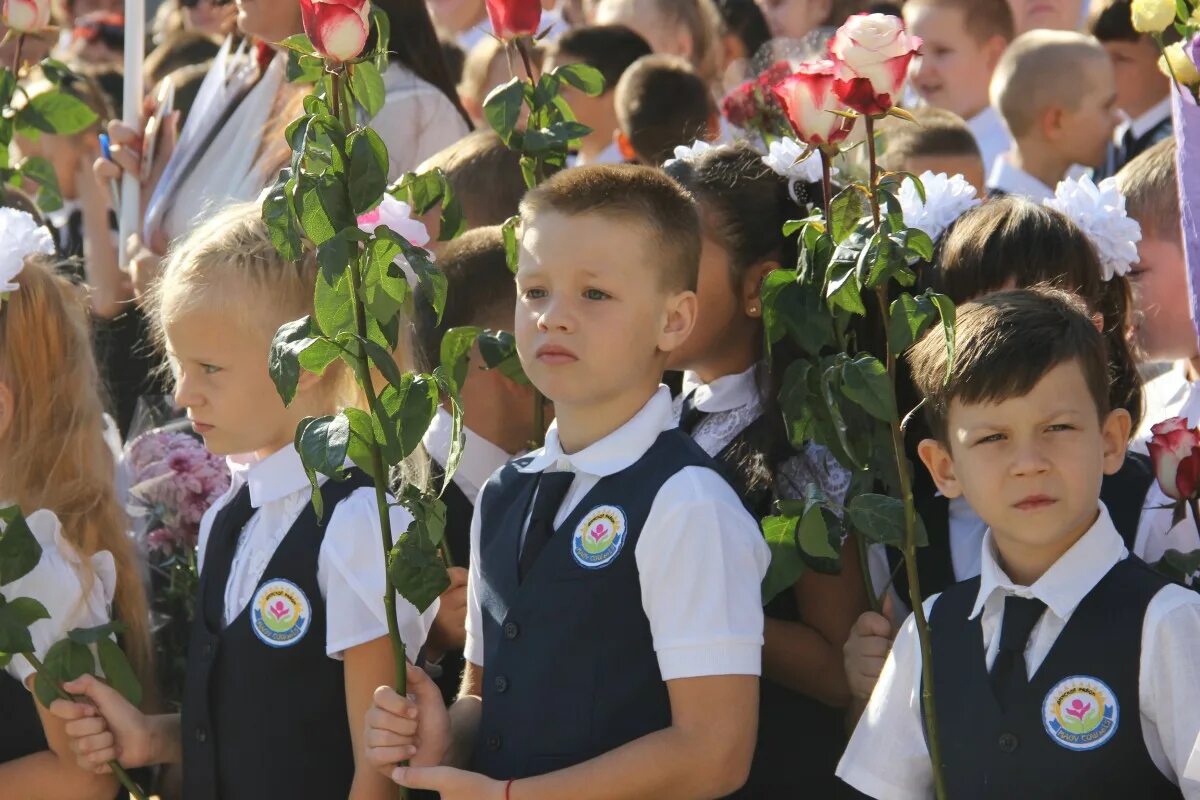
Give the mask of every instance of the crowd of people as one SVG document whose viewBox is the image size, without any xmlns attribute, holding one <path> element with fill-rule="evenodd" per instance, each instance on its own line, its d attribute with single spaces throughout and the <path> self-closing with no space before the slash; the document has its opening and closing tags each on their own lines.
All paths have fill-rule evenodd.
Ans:
<svg viewBox="0 0 1200 800">
<path fill-rule="evenodd" d="M 373 483 L 361 470 L 322 485 L 323 515 L 294 443 L 297 424 L 359 403 L 352 377 L 336 363 L 301 380 L 286 406 L 266 366 L 277 329 L 313 311 L 317 253 L 286 261 L 263 217 L 263 195 L 293 158 L 286 133 L 310 87 L 291 81 L 285 38 L 303 32 L 301 0 L 161 0 L 149 22 L 144 74 L 147 127 L 121 123 L 125 5 L 117 0 L 56 0 L 54 30 L 4 40 L 0 62 L 33 65 L 49 54 L 74 72 L 63 88 L 96 112 L 97 123 L 76 135 L 16 136 L 13 159 L 47 158 L 56 175 L 64 206 L 42 214 L 27 187 L 6 186 L 0 207 L 0 459 L 0 499 L 20 506 L 46 556 L 24 582 L 57 586 L 49 617 L 30 626 L 39 656 L 69 630 L 113 620 L 146 692 L 139 708 L 99 677 L 82 675 L 47 709 L 33 695 L 34 665 L 14 656 L 0 675 L 0 798 L 113 798 L 115 761 L 164 798 L 394 798 L 397 784 L 446 800 L 562 798 L 933 798 L 936 786 L 922 692 L 934 690 L 947 797 L 1200 797 L 1200 602 L 1189 577 L 1153 569 L 1200 549 L 1197 524 L 1160 464 L 1165 419 L 1200 425 L 1200 340 L 1191 313 L 1169 79 L 1159 53 L 1180 35 L 1139 33 L 1129 0 L 542 0 L 541 35 L 528 44 L 532 70 L 586 63 L 605 79 L 598 95 L 564 85 L 562 98 L 587 128 L 562 170 L 528 190 L 520 158 L 490 126 L 484 101 L 524 67 L 492 32 L 486 0 L 374 0 L 391 30 L 382 108 L 370 123 L 388 148 L 388 181 L 440 169 L 461 205 L 466 231 L 443 242 L 439 207 L 387 224 L 433 254 L 447 286 L 440 315 L 418 285 L 396 365 L 432 373 L 451 328 L 513 331 L 526 380 L 485 365 L 476 345 L 459 396 L 466 444 L 456 469 L 449 397 L 395 482 L 438 487 L 444 474 L 449 588 L 424 612 L 400 599 L 398 627 L 410 657 L 406 695 L 391 690 L 394 663 L 383 599 L 389 591 Z M 842 541 L 839 571 L 810 570 L 764 605 L 761 586 L 771 560 L 762 521 L 814 489 L 837 502 L 872 478 L 816 442 L 795 442 L 780 408 L 787 348 L 766 355 L 764 283 L 802 257 L 788 222 L 820 213 L 827 198 L 819 169 L 779 153 L 721 102 L 749 79 L 824 53 L 831 34 L 858 13 L 921 38 L 897 117 L 879 122 L 879 167 L 923 179 L 899 192 L 906 219 L 936 242 L 915 280 L 959 305 L 952 361 L 940 326 L 905 353 L 898 396 L 924 405 L 903 433 L 927 543 L 915 557 L 933 645 L 923 653 L 897 547 Z M 146 577 L 157 543 L 138 527 L 134 447 L 168 428 L 208 449 L 194 535 L 174 556 L 198 577 L 162 620 L 169 585 Z M 121 242 L 114 212 L 122 178 L 141 181 L 142 226 Z M 514 278 L 503 223 L 517 216 L 520 255 Z M 837 163 L 848 180 L 867 149 L 849 147 Z M 47 79 L 27 65 L 19 81 L 35 97 Z M 199 482 L 191 451 L 170 480 Z M 395 504 L 391 530 L 405 531 L 413 517 Z M 178 654 L 165 645 L 167 629 L 184 631 Z M 934 687 L 923 686 L 922 659 L 932 658 Z"/>
</svg>

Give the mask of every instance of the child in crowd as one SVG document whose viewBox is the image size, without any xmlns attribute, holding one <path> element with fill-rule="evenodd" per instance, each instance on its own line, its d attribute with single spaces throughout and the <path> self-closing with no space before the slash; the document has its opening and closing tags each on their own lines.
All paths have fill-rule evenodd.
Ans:
<svg viewBox="0 0 1200 800">
<path fill-rule="evenodd" d="M 1113 174 L 1150 146 L 1171 135 L 1170 80 L 1157 68 L 1160 55 L 1158 46 L 1149 34 L 1140 33 L 1133 28 L 1131 14 L 1131 0 L 1099 0 L 1093 3 L 1089 25 L 1090 31 L 1106 50 L 1113 64 L 1116 88 L 1116 105 L 1125 117 L 1116 128 L 1105 173 Z M 1169 26 L 1163 35 L 1165 44 L 1178 40 L 1178 34 Z"/>
<path fill-rule="evenodd" d="M 822 447 L 811 444 L 798 454 L 790 445 L 775 399 L 785 364 L 779 351 L 772 369 L 763 360 L 760 288 L 769 271 L 797 260 L 795 239 L 780 234 L 786 221 L 808 214 L 808 203 L 820 208 L 820 187 L 815 184 L 797 184 L 794 191 L 808 199 L 803 208 L 790 198 L 788 181 L 765 166 L 760 155 L 746 144 L 713 148 L 697 156 L 672 161 L 665 170 L 696 196 L 701 211 L 702 235 L 696 327 L 683 345 L 670 355 L 668 367 L 684 371 L 680 426 L 709 454 L 724 464 L 748 509 L 759 520 L 774 513 L 774 500 L 803 498 L 807 485 L 816 484 L 835 502 L 843 501 L 851 475 Z M 845 743 L 843 717 L 850 697 L 841 663 L 841 649 L 858 614 L 867 608 L 853 544 L 844 549 L 842 574 L 833 576 L 811 571 L 766 605 L 759 726 L 755 758 L 743 796 L 748 798 L 813 796 L 834 797 L 840 792 L 833 771 Z"/>
<path fill-rule="evenodd" d="M 1084 26 L 1088 5 L 1091 0 L 1009 0 L 1013 13 L 1016 33 L 1020 35 L 1038 29 L 1069 31 L 1080 31 Z"/>
<path fill-rule="evenodd" d="M 490 476 L 543 433 L 533 429 L 534 393 L 530 386 L 517 383 L 497 369 L 487 369 L 476 346 L 471 347 L 467 377 L 460 387 L 459 399 L 462 408 L 465 445 L 460 464 L 443 496 L 447 509 L 445 543 L 453 559 L 451 594 L 445 594 L 424 652 L 429 673 L 442 672 L 437 680 L 448 705 L 457 695 L 463 667 L 466 571 L 470 566 L 470 527 L 477 497 Z M 470 326 L 496 330 L 511 330 L 516 297 L 513 276 L 507 265 L 502 232 L 497 226 L 472 229 L 446 245 L 439 255 L 438 267 L 447 280 L 446 304 L 439 322 L 421 286 L 416 291 L 412 349 L 416 369 L 429 373 L 439 365 L 443 335 L 452 328 Z M 451 415 L 441 406 L 422 442 L 431 463 L 430 484 L 440 488 L 451 446 Z"/>
<path fill-rule="evenodd" d="M 651 55 L 639 59 L 625 72 L 617 86 L 615 100 L 619 130 L 618 141 L 624 159 L 650 166 L 658 166 L 671 157 L 676 147 L 689 144 L 698 139 L 712 141 L 719 135 L 718 113 L 708 87 L 683 59 L 671 56 Z"/>
<path fill-rule="evenodd" d="M 882 168 L 889 171 L 905 171 L 917 176 L 927 171 L 952 175 L 959 174 L 974 187 L 979 195 L 984 194 L 986 162 L 981 156 L 977 139 L 961 118 L 949 111 L 932 107 L 921 107 L 912 112 L 918 124 L 902 120 L 884 120 L 881 124 L 885 142 L 879 163 Z"/>
<path fill-rule="evenodd" d="M 908 354 L 932 435 L 919 445 L 920 458 L 943 495 L 966 498 L 987 523 L 978 578 L 956 584 L 923 604 L 933 631 L 931 675 L 948 797 L 1193 797 L 1200 785 L 1181 777 L 1200 728 L 1200 667 L 1200 596 L 1170 582 L 1128 552 L 1099 496 L 1102 477 L 1121 468 L 1130 426 L 1128 411 L 1110 406 L 1105 342 L 1083 301 L 1058 290 L 1014 290 L 994 294 L 959 309 L 953 367 L 940 325 Z M 870 798 L 932 797 L 933 773 L 923 729 L 921 703 L 922 661 L 912 618 L 901 629 L 877 687 L 839 765 L 838 775 Z"/>
<path fill-rule="evenodd" d="M 553 46 L 548 59 L 547 69 L 574 63 L 583 63 L 600 71 L 605 81 L 603 93 L 594 97 L 563 83 L 562 95 L 579 121 L 592 129 L 582 140 L 572 166 L 623 162 L 621 152 L 616 140 L 618 125 L 615 103 L 616 87 L 627 68 L 640 58 L 651 53 L 650 45 L 631 29 L 622 25 L 581 27 L 567 33 Z"/>
<path fill-rule="evenodd" d="M 1012 13 L 1007 0 L 910 0 L 904 6 L 903 14 L 908 31 L 922 39 L 922 47 L 911 74 L 911 85 L 926 105 L 948 110 L 965 120 L 983 158 L 985 174 L 991 170 L 997 158 L 1011 148 L 1011 140 L 998 111 L 989 100 L 988 87 L 998 62 L 1014 35 Z"/>
<path fill-rule="evenodd" d="M 677 56 L 689 62 L 702 81 L 709 87 L 717 87 L 724 67 L 721 39 L 722 27 L 721 16 L 712 0 L 599 0 L 596 5 L 593 22 L 598 25 L 624 24 L 640 35 L 656 54 Z"/>
<path fill-rule="evenodd" d="M 480 227 L 501 224 L 517 213 L 519 203 L 527 189 L 520 167 L 520 154 L 506 147 L 494 131 L 486 129 L 474 131 L 431 157 L 417 168 L 418 174 L 437 168 L 442 169 L 460 204 L 468 227 Z M 430 241 L 427 247 L 436 251 L 445 243 L 439 243 L 441 208 L 437 205 L 418 218 L 429 232 Z"/>
<path fill-rule="evenodd" d="M 80 718 L 68 725 L 82 763 L 97 767 L 118 756 L 126 766 L 183 761 L 184 795 L 190 798 L 337 797 L 387 798 L 388 782 L 359 764 L 363 750 L 361 721 L 375 686 L 390 680 L 395 670 L 382 601 L 386 588 L 374 492 L 366 475 L 353 467 L 344 482 L 326 481 L 321 487 L 325 513 L 319 520 L 311 503 L 312 490 L 293 443 L 297 425 L 304 417 L 331 414 L 357 397 L 347 369 L 335 362 L 320 376 L 303 373 L 293 402 L 285 408 L 265 367 L 271 341 L 279 325 L 312 312 L 312 287 L 319 269 L 312 251 L 298 265 L 279 258 L 257 204 L 235 205 L 206 221 L 174 250 L 150 305 L 176 379 L 176 399 L 211 452 L 231 455 L 232 485 L 201 521 L 197 559 L 200 571 L 197 607 L 190 640 L 182 715 L 144 716 L 100 682 L 85 680 L 75 690 L 94 702 L 98 715 L 79 704 L 64 704 Z M 418 653 L 437 604 L 421 616 L 405 599 L 398 598 L 399 630 L 411 653 Z M 321 753 L 321 758 L 298 758 L 285 770 L 276 769 L 279 753 Z M 412 521 L 405 509 L 392 507 L 392 529 L 403 531 Z M 262 735 L 265 721 L 275 721 L 270 736 Z"/>
<path fill-rule="evenodd" d="M 370 761 L 389 774 L 406 757 L 414 766 L 394 770 L 405 786 L 438 789 L 445 800 L 508 796 L 511 800 L 722 796 L 744 784 L 751 760 L 756 725 L 763 622 L 759 586 L 770 556 L 755 522 L 707 455 L 677 427 L 669 393 L 659 382 L 668 357 L 687 340 L 695 320 L 700 227 L 693 201 L 676 183 L 652 168 L 597 165 L 567 170 L 539 186 L 523 200 L 516 334 L 522 364 L 533 383 L 556 407 L 544 448 L 496 473 L 480 495 L 471 531 L 472 559 L 463 692 L 447 718 L 440 694 L 420 669 L 409 669 L 415 702 L 382 687 L 367 721 Z"/>
<path fill-rule="evenodd" d="M 430 15 L 440 37 L 452 41 L 467 53 L 481 43 L 494 38 L 494 33 L 484 0 L 427 0 Z M 538 31 L 549 29 L 551 40 L 561 33 L 564 24 L 560 14 L 543 6 Z"/>
<path fill-rule="evenodd" d="M 148 705 L 153 705 L 153 671 L 148 612 L 140 569 L 128 531 L 128 521 L 117 496 L 113 454 L 105 440 L 101 389 L 91 345 L 89 316 L 83 291 L 55 272 L 50 234 L 23 211 L 0 209 L 0 225 L 5 235 L 5 294 L 0 307 L 0 505 L 19 505 L 43 551 L 36 569 L 5 587 L 7 598 L 29 596 L 42 602 L 51 616 L 29 627 L 37 657 L 44 660 L 49 647 L 67 638 L 68 631 L 108 623 L 110 605 L 115 619 L 127 626 L 120 639 L 147 693 Z M 31 693 L 34 669 L 24 657 L 15 654 L 0 673 L 0 705 L 5 717 L 0 729 L 0 782 L 7 797 L 114 797 L 116 779 L 77 767 L 64 721 L 46 712 Z M 24 256 L 16 250 L 40 238 L 39 249 Z"/>
<path fill-rule="evenodd" d="M 492 90 L 510 81 L 514 76 L 513 67 L 517 69 L 516 74 L 523 80 L 527 78 L 518 59 L 510 60 L 503 41 L 487 36 L 466 52 L 461 81 L 458 85 L 458 92 L 461 103 L 476 128 L 491 129 L 482 111 L 484 102 Z M 536 71 L 540 70 L 546 49 L 535 42 L 528 48 L 532 65 Z"/>
<path fill-rule="evenodd" d="M 755 58 L 771 39 L 771 33 L 764 15 L 755 0 L 716 0 L 716 5 L 721 16 L 723 27 L 722 43 L 724 70 L 722 75 L 721 88 L 726 91 L 733 88 L 754 75 Z"/>
<path fill-rule="evenodd" d="M 1104 165 L 1108 144 L 1117 121 L 1116 92 L 1112 63 L 1102 47 L 1093 38 L 1075 32 L 1038 30 L 1017 37 L 1002 57 L 989 85 L 992 104 L 998 108 L 1013 139 L 1013 149 L 997 160 L 987 180 L 991 192 L 1025 196 L 1037 202 L 1053 197 L 1056 184 L 1067 175 L 1073 164 L 1096 168 Z"/>
</svg>

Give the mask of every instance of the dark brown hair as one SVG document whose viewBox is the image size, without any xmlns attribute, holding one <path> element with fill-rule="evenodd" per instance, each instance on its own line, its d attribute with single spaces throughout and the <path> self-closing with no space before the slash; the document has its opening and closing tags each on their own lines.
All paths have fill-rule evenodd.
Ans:
<svg viewBox="0 0 1200 800">
<path fill-rule="evenodd" d="M 512 327 L 516 296 L 514 277 L 507 264 L 502 231 L 498 225 L 469 230 L 445 245 L 439 254 L 437 264 L 447 283 L 446 302 L 440 323 L 422 286 L 416 290 L 412 345 L 414 364 L 420 371 L 431 372 L 440 364 L 441 341 L 446 331 L 455 327 L 475 325 L 480 327 L 506 330 Z"/>
<path fill-rule="evenodd" d="M 881 168 L 890 171 L 902 171 L 910 159 L 924 157 L 966 156 L 978 158 L 982 169 L 982 156 L 975 138 L 962 118 L 952 112 L 932 107 L 924 107 L 911 111 L 918 124 L 900 120 L 884 120 L 881 126 L 885 139 L 884 151 L 879 161 Z"/>
<path fill-rule="evenodd" d="M 1074 361 L 1079 364 L 1101 421 L 1110 411 L 1108 391 L 1108 360 L 1104 337 L 1097 330 L 1082 299 L 1070 293 L 1044 286 L 993 293 L 958 308 L 953 362 L 949 372 L 945 333 L 942 326 L 935 326 L 906 354 L 916 387 L 925 400 L 925 412 L 933 437 L 948 446 L 948 412 L 953 399 L 965 404 L 994 403 L 1028 395 L 1042 378 L 1057 366 Z"/>
<path fill-rule="evenodd" d="M 651 55 L 639 59 L 625 71 L 616 88 L 615 105 L 619 126 L 641 162 L 650 166 L 658 166 L 671 157 L 675 146 L 688 145 L 702 137 L 715 113 L 715 107 L 709 88 L 684 59 L 675 56 Z"/>
<path fill-rule="evenodd" d="M 654 263 L 644 265 L 659 272 L 659 286 L 671 291 L 696 290 L 700 252 L 700 225 L 698 212 L 692 196 L 677 183 L 657 169 L 632 165 L 596 165 L 570 169 L 559 173 L 527 194 L 521 203 L 520 212 L 523 224 L 528 224 L 540 213 L 551 211 L 570 216 L 593 214 L 630 223 L 631 229 L 639 229 L 652 238 L 654 246 L 649 250 L 661 255 Z"/>
<path fill-rule="evenodd" d="M 1092 0 L 1088 23 L 1089 32 L 1100 42 L 1120 41 L 1134 43 L 1149 37 L 1137 31 L 1132 24 L 1131 0 Z M 1169 25 L 1162 33 L 1164 44 L 1170 44 L 1179 40 L 1180 36 L 1173 25 Z"/>
<path fill-rule="evenodd" d="M 1176 140 L 1171 136 L 1155 144 L 1130 161 L 1118 173 L 1116 178 L 1121 194 L 1126 198 L 1128 214 L 1139 222 L 1144 233 L 1182 243 L 1182 232 L 1180 226 L 1179 188 L 1177 183 Z"/>
<path fill-rule="evenodd" d="M 605 81 L 604 92 L 614 91 L 623 73 L 638 59 L 652 53 L 650 45 L 636 32 L 624 25 L 585 26 L 568 31 L 551 47 L 551 57 L 558 63 L 561 56 L 573 57 L 600 71 Z"/>
<path fill-rule="evenodd" d="M 990 200 L 964 214 L 942 238 L 935 254 L 935 287 L 959 304 L 1002 289 L 1027 287 L 1043 283 L 1080 295 L 1088 307 L 1102 316 L 1111 374 L 1109 406 L 1129 411 L 1135 431 L 1144 411 L 1142 381 L 1134 348 L 1130 341 L 1132 299 L 1130 283 L 1123 275 L 1104 282 L 1100 262 L 1093 245 L 1083 232 L 1060 213 L 1018 197 L 1010 196 Z"/>
<path fill-rule="evenodd" d="M 432 156 L 424 163 L 423 168 L 441 167 L 462 205 L 467 224 L 471 227 L 501 224 L 517 213 L 519 204 L 526 191 L 526 186 L 520 167 L 520 154 L 506 147 L 494 131 L 481 129 L 470 133 Z"/>
</svg>

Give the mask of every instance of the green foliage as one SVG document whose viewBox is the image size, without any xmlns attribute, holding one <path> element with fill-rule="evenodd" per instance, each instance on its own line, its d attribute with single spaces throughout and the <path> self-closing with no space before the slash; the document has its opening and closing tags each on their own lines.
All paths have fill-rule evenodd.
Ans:
<svg viewBox="0 0 1200 800">
<path fill-rule="evenodd" d="M 11 506 L 0 510 L 0 523 L 3 523 L 3 529 L 0 533 L 0 588 L 26 575 L 36 567 L 41 555 L 41 548 L 29 527 L 19 507 Z"/>
<path fill-rule="evenodd" d="M 439 167 L 420 174 L 406 173 L 396 185 L 388 190 L 391 195 L 408 203 L 416 214 L 424 214 L 439 204 L 441 208 L 439 241 L 448 241 L 459 235 L 465 228 L 467 223 L 460 202 L 444 172 Z"/>
</svg>

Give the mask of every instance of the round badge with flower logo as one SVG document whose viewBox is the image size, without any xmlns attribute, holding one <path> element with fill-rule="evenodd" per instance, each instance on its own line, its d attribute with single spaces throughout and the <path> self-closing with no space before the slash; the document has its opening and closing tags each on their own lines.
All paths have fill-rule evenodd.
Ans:
<svg viewBox="0 0 1200 800">
<path fill-rule="evenodd" d="M 296 644 L 306 633 L 311 623 L 311 606 L 304 592 L 293 582 L 282 579 L 274 579 L 263 583 L 256 592 L 251 604 L 252 617 L 251 624 L 256 636 L 267 645 L 274 647 L 286 647 Z"/>
<path fill-rule="evenodd" d="M 595 508 L 585 515 L 575 530 L 572 542 L 572 553 L 575 560 L 580 566 L 589 569 L 597 569 L 607 566 L 618 556 L 625 542 L 627 530 L 625 513 L 618 507 L 604 504 Z"/>
<path fill-rule="evenodd" d="M 1062 747 L 1076 751 L 1092 750 L 1101 746 L 1113 736 L 1119 726 L 1119 705 L 1115 695 L 1108 685 L 1094 677 L 1080 675 L 1067 678 L 1055 685 L 1046 696 L 1043 703 L 1043 720 L 1045 729 L 1051 738 Z"/>
</svg>

